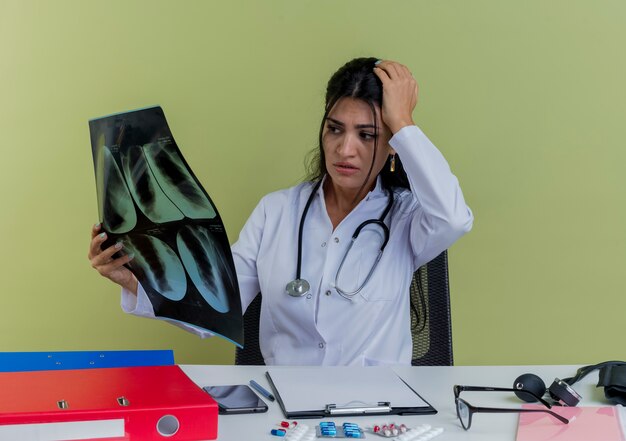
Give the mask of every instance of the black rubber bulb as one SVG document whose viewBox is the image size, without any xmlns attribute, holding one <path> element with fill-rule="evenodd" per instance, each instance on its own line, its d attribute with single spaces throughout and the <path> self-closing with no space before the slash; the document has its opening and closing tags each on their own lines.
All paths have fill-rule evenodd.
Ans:
<svg viewBox="0 0 626 441">
<path fill-rule="evenodd" d="M 541 397 L 545 394 L 546 388 L 544 381 L 541 378 L 534 374 L 527 373 L 519 376 L 515 381 L 512 387 L 517 390 L 515 393 L 521 400 L 528 402 L 535 402 L 538 400 L 532 394 L 536 395 L 537 397 Z M 532 393 L 533 394 L 523 392 L 524 390 Z"/>
</svg>

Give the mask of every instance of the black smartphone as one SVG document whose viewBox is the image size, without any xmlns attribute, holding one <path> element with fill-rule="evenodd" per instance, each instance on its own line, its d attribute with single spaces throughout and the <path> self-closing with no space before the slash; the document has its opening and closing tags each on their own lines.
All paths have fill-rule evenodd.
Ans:
<svg viewBox="0 0 626 441">
<path fill-rule="evenodd" d="M 231 414 L 258 413 L 265 412 L 269 409 L 266 403 L 246 384 L 242 385 L 208 386 L 202 388 L 218 403 L 219 414 Z"/>
</svg>

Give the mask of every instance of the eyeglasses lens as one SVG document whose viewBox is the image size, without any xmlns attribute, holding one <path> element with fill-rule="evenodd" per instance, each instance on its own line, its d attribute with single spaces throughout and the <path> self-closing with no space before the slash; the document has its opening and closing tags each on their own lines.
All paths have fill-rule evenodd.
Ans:
<svg viewBox="0 0 626 441">
<path fill-rule="evenodd" d="M 465 402 L 461 400 L 457 400 L 456 406 L 457 408 L 457 413 L 460 421 L 462 425 L 465 430 L 469 429 L 470 425 L 470 411 L 468 407 Z"/>
</svg>

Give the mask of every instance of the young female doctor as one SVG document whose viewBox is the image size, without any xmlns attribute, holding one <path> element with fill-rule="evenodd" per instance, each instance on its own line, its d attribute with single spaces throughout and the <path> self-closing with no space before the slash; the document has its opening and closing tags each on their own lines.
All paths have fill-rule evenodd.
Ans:
<svg viewBox="0 0 626 441">
<path fill-rule="evenodd" d="M 329 80 L 319 139 L 319 151 L 312 164 L 310 180 L 294 187 L 269 194 L 262 199 L 248 220 L 232 249 L 244 311 L 259 291 L 263 293 L 259 337 L 261 350 L 267 365 L 353 365 L 410 364 L 412 352 L 409 289 L 414 271 L 449 247 L 472 226 L 473 216 L 466 204 L 456 178 L 442 155 L 414 123 L 412 117 L 418 96 L 417 84 L 409 70 L 397 62 L 360 57 L 345 64 Z M 93 228 L 89 256 L 92 266 L 103 276 L 122 286 L 122 307 L 125 312 L 154 318 L 154 312 L 145 292 L 131 272 L 123 266 L 130 260 L 129 255 L 112 260 L 117 245 L 101 250 L 104 239 L 98 224 Z M 203 337 L 212 335 L 193 327 L 177 324 Z"/>
</svg>

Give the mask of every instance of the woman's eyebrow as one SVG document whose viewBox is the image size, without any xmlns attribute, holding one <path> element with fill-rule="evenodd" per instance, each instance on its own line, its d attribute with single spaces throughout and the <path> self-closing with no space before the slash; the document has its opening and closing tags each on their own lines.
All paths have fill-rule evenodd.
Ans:
<svg viewBox="0 0 626 441">
<path fill-rule="evenodd" d="M 376 129 L 375 125 L 371 124 L 358 124 L 354 127 L 358 129 L 369 128 Z M 342 122 L 333 118 L 327 116 L 326 120 L 340 126 L 344 126 L 346 125 Z"/>
<path fill-rule="evenodd" d="M 331 122 L 337 125 L 344 126 L 344 123 L 338 120 L 334 119 L 330 117 L 327 117 L 326 120 Z"/>
</svg>

